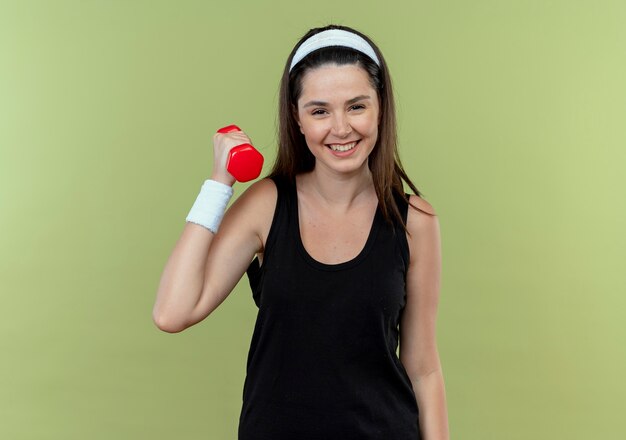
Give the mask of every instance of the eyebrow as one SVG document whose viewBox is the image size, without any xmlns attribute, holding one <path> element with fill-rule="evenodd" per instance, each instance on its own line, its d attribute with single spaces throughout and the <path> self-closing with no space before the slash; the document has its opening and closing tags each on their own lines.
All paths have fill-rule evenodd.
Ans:
<svg viewBox="0 0 626 440">
<path fill-rule="evenodd" d="M 345 102 L 346 105 L 352 104 L 358 101 L 366 99 L 370 99 L 372 98 L 368 95 L 360 95 L 358 96 L 353 98 Z M 330 104 L 329 103 L 321 101 L 311 101 L 305 104 L 304 104 L 303 108 L 309 107 L 312 106 L 327 106 Z"/>
</svg>

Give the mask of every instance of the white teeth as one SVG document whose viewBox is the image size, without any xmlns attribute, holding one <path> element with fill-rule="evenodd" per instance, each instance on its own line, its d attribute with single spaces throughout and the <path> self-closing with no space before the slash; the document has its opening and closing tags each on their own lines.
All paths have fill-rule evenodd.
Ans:
<svg viewBox="0 0 626 440">
<path fill-rule="evenodd" d="M 329 145 L 332 150 L 335 151 L 346 151 L 350 150 L 355 147 L 358 141 L 357 142 L 353 142 L 349 144 L 342 145 L 338 145 L 334 144 Z"/>
</svg>

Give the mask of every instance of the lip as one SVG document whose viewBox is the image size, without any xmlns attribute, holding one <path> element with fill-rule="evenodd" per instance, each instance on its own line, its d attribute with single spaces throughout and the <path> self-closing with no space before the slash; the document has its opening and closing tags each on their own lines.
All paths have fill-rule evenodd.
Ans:
<svg viewBox="0 0 626 440">
<path fill-rule="evenodd" d="M 355 142 L 359 143 L 360 139 L 356 139 L 358 140 L 354 140 L 342 143 L 335 142 L 327 144 L 324 144 L 328 147 L 330 147 L 330 145 L 346 145 Z"/>
<path fill-rule="evenodd" d="M 346 157 L 351 155 L 359 148 L 360 144 L 360 139 L 355 142 L 357 143 L 356 144 L 352 149 L 345 151 L 336 151 L 331 149 L 333 148 L 330 148 L 329 144 L 326 145 L 331 154 L 332 154 L 336 157 Z M 348 144 L 356 141 L 348 142 L 345 144 Z M 346 145 L 344 144 L 336 144 L 339 145 Z"/>
</svg>

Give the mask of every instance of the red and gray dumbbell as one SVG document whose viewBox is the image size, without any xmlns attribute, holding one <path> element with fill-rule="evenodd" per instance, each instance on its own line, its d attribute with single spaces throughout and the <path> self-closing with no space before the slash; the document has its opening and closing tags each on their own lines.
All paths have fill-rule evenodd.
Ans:
<svg viewBox="0 0 626 440">
<path fill-rule="evenodd" d="M 230 150 L 227 165 L 227 170 L 238 182 L 246 182 L 257 178 L 261 172 L 264 160 L 263 156 L 250 144 L 245 143 L 235 146 Z M 237 125 L 230 125 L 221 128 L 216 132 L 221 133 L 227 133 L 235 131 L 242 131 Z"/>
</svg>

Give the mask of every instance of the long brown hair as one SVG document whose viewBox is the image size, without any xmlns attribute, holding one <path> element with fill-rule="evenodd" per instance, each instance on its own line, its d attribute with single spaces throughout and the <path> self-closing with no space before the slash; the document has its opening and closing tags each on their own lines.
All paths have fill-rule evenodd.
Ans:
<svg viewBox="0 0 626 440">
<path fill-rule="evenodd" d="M 404 191 L 403 180 L 416 195 L 421 196 L 420 192 L 406 174 L 401 163 L 397 147 L 397 135 L 395 105 L 390 75 L 384 58 L 378 47 L 365 35 L 349 27 L 333 24 L 324 27 L 311 29 L 302 37 L 293 49 L 286 63 L 280 85 L 279 100 L 279 146 L 277 158 L 268 177 L 283 177 L 295 182 L 295 175 L 313 170 L 316 159 L 308 149 L 304 136 L 300 131 L 294 113 L 297 108 L 297 103 L 302 91 L 302 79 L 307 71 L 328 63 L 334 63 L 339 65 L 354 64 L 363 68 L 367 72 L 371 85 L 378 93 L 381 115 L 378 139 L 368 161 L 381 211 L 386 221 L 393 223 L 393 219 L 403 225 L 402 218 L 394 196 L 408 201 Z M 325 47 L 314 51 L 306 56 L 289 71 L 292 58 L 300 45 L 311 36 L 328 29 L 339 29 L 354 33 L 365 39 L 373 48 L 381 64 L 380 67 L 368 56 L 351 48 L 340 46 Z"/>
</svg>

